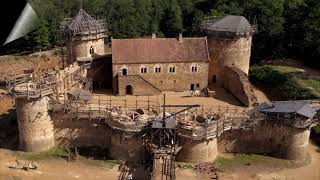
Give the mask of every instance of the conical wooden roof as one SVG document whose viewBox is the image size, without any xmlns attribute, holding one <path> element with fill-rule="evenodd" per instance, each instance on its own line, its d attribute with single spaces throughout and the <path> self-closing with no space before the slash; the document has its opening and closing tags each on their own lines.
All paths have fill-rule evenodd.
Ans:
<svg viewBox="0 0 320 180">
<path fill-rule="evenodd" d="M 87 35 L 91 34 L 102 33 L 106 32 L 106 28 L 104 23 L 100 20 L 96 20 L 93 18 L 87 13 L 82 9 L 80 9 L 78 13 L 75 17 L 75 18 L 70 21 L 69 23 L 67 22 L 65 27 L 64 29 L 64 33 L 74 35 Z"/>
<path fill-rule="evenodd" d="M 245 17 L 241 16 L 227 15 L 229 16 L 226 16 L 220 20 L 214 23 L 210 24 L 206 27 L 206 30 L 211 33 L 217 34 L 225 36 L 242 36 L 251 35 L 253 32 L 252 27 L 248 20 Z"/>
</svg>

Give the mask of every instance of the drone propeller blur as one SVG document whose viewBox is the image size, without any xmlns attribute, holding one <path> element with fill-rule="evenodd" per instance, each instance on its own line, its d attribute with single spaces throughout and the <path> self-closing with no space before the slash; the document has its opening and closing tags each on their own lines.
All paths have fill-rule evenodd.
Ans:
<svg viewBox="0 0 320 180">
<path fill-rule="evenodd" d="M 14 26 L 6 40 L 3 45 L 5 45 L 22 37 L 31 32 L 37 28 L 37 23 L 38 17 L 36 13 L 29 2 L 27 2 L 21 14 L 17 20 Z"/>
</svg>

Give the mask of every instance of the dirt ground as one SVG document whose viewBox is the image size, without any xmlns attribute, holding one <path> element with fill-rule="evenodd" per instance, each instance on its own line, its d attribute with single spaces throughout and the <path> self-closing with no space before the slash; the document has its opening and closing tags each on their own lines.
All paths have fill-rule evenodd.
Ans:
<svg viewBox="0 0 320 180">
<path fill-rule="evenodd" d="M 118 165 L 111 167 L 106 167 L 88 164 L 83 162 L 69 162 L 69 163 L 62 159 L 36 161 L 39 166 L 38 170 L 31 170 L 27 171 L 11 169 L 8 167 L 14 165 L 16 158 L 15 154 L 8 150 L 0 149 L 0 180 L 22 179 L 25 180 L 52 180 L 61 179 L 66 180 L 77 179 L 81 180 L 102 179 L 119 179 L 120 173 L 118 170 Z M 221 173 L 218 179 L 225 180 L 320 180 L 320 174 L 319 168 L 320 162 L 320 156 L 319 147 L 316 146 L 310 143 L 308 150 L 312 158 L 311 163 L 307 166 L 296 168 L 288 168 L 280 170 L 276 170 L 268 165 L 261 169 L 261 167 L 257 168 L 253 166 L 246 166 L 238 167 L 236 171 Z M 200 178 L 204 180 L 208 180 L 211 178 L 205 175 L 198 174 L 191 169 L 177 169 L 176 174 L 178 180 L 197 180 Z M 136 173 L 143 175 L 144 171 L 142 168 L 136 168 Z M 21 161 L 23 164 L 31 161 Z"/>
<path fill-rule="evenodd" d="M 46 51 L 24 56 L 0 56 L 0 83 L 6 82 L 8 80 L 13 80 L 14 77 L 18 77 L 22 75 L 23 71 L 22 70 L 30 68 L 34 68 L 35 72 L 40 73 L 44 70 L 49 69 L 58 69 L 62 67 L 63 65 L 62 60 L 61 62 L 61 57 L 54 54 L 54 50 L 50 50 L 52 51 Z"/>
</svg>

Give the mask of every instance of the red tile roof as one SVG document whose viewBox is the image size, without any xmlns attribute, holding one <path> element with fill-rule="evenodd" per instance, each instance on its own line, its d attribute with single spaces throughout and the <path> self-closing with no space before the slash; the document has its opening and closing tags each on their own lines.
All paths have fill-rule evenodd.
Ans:
<svg viewBox="0 0 320 180">
<path fill-rule="evenodd" d="M 143 39 L 112 39 L 112 56 L 114 65 L 115 64 L 144 63 L 164 63 L 187 62 L 208 62 L 209 60 L 208 54 L 207 41 L 206 37 L 199 38 L 184 38 L 181 42 L 176 38 L 165 38 Z"/>
</svg>

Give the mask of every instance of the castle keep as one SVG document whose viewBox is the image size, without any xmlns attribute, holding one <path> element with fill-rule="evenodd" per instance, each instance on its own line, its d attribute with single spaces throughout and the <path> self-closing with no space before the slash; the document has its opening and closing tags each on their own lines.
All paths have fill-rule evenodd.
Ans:
<svg viewBox="0 0 320 180">
<path fill-rule="evenodd" d="M 20 146 L 23 151 L 37 152 L 44 151 L 56 146 L 99 147 L 107 150 L 113 159 L 144 163 L 153 158 L 153 172 L 165 172 L 160 170 L 165 163 L 167 177 L 173 179 L 175 169 L 174 160 L 189 162 L 212 162 L 221 152 L 264 153 L 287 159 L 306 159 L 305 149 L 309 140 L 310 128 L 320 123 L 315 108 L 319 108 L 319 101 L 277 102 L 247 108 L 241 107 L 207 107 L 196 104 L 190 105 L 176 105 L 166 104 L 166 97 L 161 104 L 158 99 L 138 99 L 134 100 L 120 99 L 125 95 L 148 95 L 161 94 L 167 91 L 208 91 L 213 83 L 225 88 L 244 104 L 248 106 L 256 105 L 256 101 L 247 77 L 248 72 L 252 37 L 254 29 L 244 17 L 236 16 L 227 16 L 216 22 L 210 22 L 206 25 L 207 37 L 185 38 L 181 35 L 177 38 L 157 38 L 154 34 L 152 38 L 130 39 L 111 39 L 111 52 L 106 52 L 110 48 L 104 44 L 104 39 L 108 34 L 103 22 L 93 19 L 82 8 L 74 19 L 67 19 L 62 26 L 66 41 L 67 52 L 66 65 L 63 69 L 52 72 L 47 72 L 45 76 L 30 76 L 10 82 L 8 87 L 16 99 Z M 102 89 L 109 89 L 113 94 L 94 93 Z"/>
</svg>

